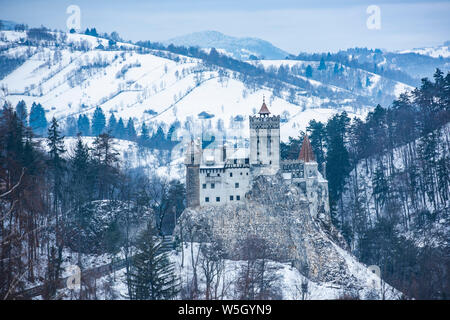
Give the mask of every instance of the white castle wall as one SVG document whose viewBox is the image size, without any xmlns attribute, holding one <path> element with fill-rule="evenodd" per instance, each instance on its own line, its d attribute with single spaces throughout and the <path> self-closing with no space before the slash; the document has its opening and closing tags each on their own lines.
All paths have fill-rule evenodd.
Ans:
<svg viewBox="0 0 450 320">
<path fill-rule="evenodd" d="M 314 162 L 304 162 L 300 160 L 286 160 L 280 161 L 280 116 L 255 116 L 250 118 L 250 143 L 249 154 L 240 152 L 236 149 L 221 148 L 201 150 L 200 141 L 188 147 L 185 161 L 190 177 L 187 181 L 188 206 L 218 206 L 226 204 L 243 202 L 246 194 L 250 189 L 253 178 L 259 175 L 274 175 L 281 170 L 284 180 L 299 187 L 308 201 L 311 211 L 317 214 L 329 213 L 328 194 L 328 183 L 318 171 L 318 164 Z"/>
</svg>

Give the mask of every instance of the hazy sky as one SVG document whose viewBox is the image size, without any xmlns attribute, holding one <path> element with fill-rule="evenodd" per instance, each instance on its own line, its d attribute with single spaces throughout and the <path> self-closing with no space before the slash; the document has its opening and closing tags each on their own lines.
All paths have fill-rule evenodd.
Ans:
<svg viewBox="0 0 450 320">
<path fill-rule="evenodd" d="M 66 29 L 66 21 L 69 16 L 65 9 L 70 5 L 78 5 L 81 10 L 81 25 L 82 29 L 95 26 L 99 32 L 117 31 L 123 38 L 134 40 L 162 40 L 192 32 L 208 30 L 215 30 L 233 36 L 246 36 L 262 38 L 291 53 L 319 51 L 334 51 L 351 47 L 385 48 L 393 50 L 436 45 L 450 39 L 450 1 L 416 1 L 396 0 L 392 1 L 338 0 L 313 1 L 291 0 L 225 0 L 221 1 L 203 0 L 166 0 L 162 1 L 114 0 L 69 0 L 31 0 L 0 0 L 0 19 L 26 23 L 30 26 L 44 25 L 51 28 Z M 365 11 L 369 5 L 376 5 L 380 7 L 381 30 L 369 30 L 365 24 L 369 16 Z"/>
</svg>

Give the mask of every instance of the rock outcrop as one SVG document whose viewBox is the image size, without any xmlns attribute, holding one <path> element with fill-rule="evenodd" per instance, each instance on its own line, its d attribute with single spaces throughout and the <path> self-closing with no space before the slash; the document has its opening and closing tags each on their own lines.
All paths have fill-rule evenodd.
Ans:
<svg viewBox="0 0 450 320">
<path fill-rule="evenodd" d="M 301 190 L 293 185 L 285 183 L 280 175 L 273 176 L 260 176 L 254 179 L 251 190 L 247 193 L 245 203 L 240 205 L 228 205 L 220 207 L 207 207 L 187 208 L 183 213 L 175 230 L 175 236 L 198 242 L 220 241 L 230 259 L 239 259 L 236 248 L 249 236 L 256 236 L 265 240 L 275 254 L 276 260 L 284 262 L 289 262 L 311 281 L 328 283 L 339 287 L 359 290 L 367 286 L 367 277 L 371 277 L 370 271 L 347 252 L 347 245 L 344 239 L 331 223 L 330 217 L 326 214 L 310 212 L 310 207 L 305 196 Z"/>
</svg>

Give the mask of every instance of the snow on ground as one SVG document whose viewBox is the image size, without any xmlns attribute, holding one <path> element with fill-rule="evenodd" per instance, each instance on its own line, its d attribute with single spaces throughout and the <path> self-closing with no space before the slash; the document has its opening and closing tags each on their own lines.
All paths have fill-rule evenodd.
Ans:
<svg viewBox="0 0 450 320">
<path fill-rule="evenodd" d="M 217 128 L 219 118 L 226 129 L 234 135 L 235 127 L 230 126 L 230 119 L 239 115 L 244 117 L 244 134 L 248 136 L 248 116 L 256 113 L 260 107 L 264 96 L 271 112 L 283 116 L 286 121 L 283 126 L 290 129 L 281 132 L 282 141 L 291 136 L 298 136 L 300 130 L 304 130 L 308 119 L 318 119 L 325 121 L 336 112 L 335 108 L 328 107 L 330 100 L 315 96 L 299 95 L 295 105 L 287 101 L 288 92 L 281 92 L 282 98 L 274 97 L 271 89 L 260 87 L 249 89 L 243 83 L 232 76 L 233 72 L 227 69 L 229 75 L 219 76 L 218 71 L 210 71 L 197 59 L 181 56 L 177 62 L 157 55 L 163 53 L 156 50 L 143 54 L 118 50 L 109 51 L 94 49 L 100 44 L 108 46 L 107 40 L 79 34 L 68 34 L 65 43 L 78 43 L 84 41 L 92 48 L 88 52 L 72 51 L 62 47 L 60 59 L 54 59 L 54 48 L 36 48 L 30 47 L 27 61 L 0 81 L 0 85 L 6 86 L 10 95 L 6 96 L 14 106 L 21 100 L 25 100 L 29 109 L 33 102 L 41 103 L 46 111 L 47 120 L 54 116 L 62 121 L 69 116 L 78 117 L 79 113 L 91 116 L 97 106 L 101 106 L 107 117 L 111 113 L 126 120 L 131 117 L 135 120 L 137 132 L 143 121 L 154 130 L 160 124 L 164 124 L 166 129 L 175 121 L 180 121 L 182 126 L 188 119 L 194 128 Z M 23 47 L 17 41 L 25 37 L 25 33 L 10 31 L 2 31 L 3 38 L 15 45 L 5 55 L 23 54 Z M 258 62 L 265 66 L 287 64 L 302 64 L 307 62 L 287 60 L 263 60 Z M 342 101 L 334 101 L 344 109 L 352 102 L 343 98 Z M 350 116 L 358 115 L 359 111 L 370 107 L 360 106 L 358 110 L 351 110 Z M 211 117 L 207 120 L 201 120 L 198 115 L 203 112 L 208 113 Z M 319 82 L 304 78 L 315 86 L 325 85 Z M 133 45 L 119 42 L 118 46 L 134 47 Z M 329 86 L 334 91 L 344 89 Z"/>
<path fill-rule="evenodd" d="M 403 54 L 410 53 L 415 53 L 423 55 L 431 56 L 432 57 L 437 58 L 441 57 L 446 58 L 450 57 L 450 47 L 447 45 L 440 45 L 442 46 L 434 47 L 429 47 L 412 49 L 400 51 L 399 53 Z"/>
<path fill-rule="evenodd" d="M 279 277 L 277 284 L 281 291 L 283 300 L 302 300 L 302 283 L 307 283 L 307 291 L 304 297 L 307 300 L 318 300 L 337 299 L 348 293 L 346 289 L 329 283 L 317 283 L 309 280 L 289 264 L 269 261 L 270 266 L 277 268 Z M 386 284 L 382 285 L 379 277 L 358 261 L 346 251 L 337 246 L 335 247 L 345 259 L 347 264 L 355 278 L 366 283 L 366 287 L 358 293 L 360 299 L 369 298 L 374 299 L 378 294 L 378 300 L 384 295 L 384 299 L 399 299 L 399 292 Z M 185 286 L 191 282 L 193 278 L 192 261 L 196 261 L 199 250 L 199 243 L 184 243 L 183 255 L 180 249 L 169 252 L 169 260 L 175 264 L 175 271 L 182 285 Z M 97 292 L 97 299 L 128 299 L 125 269 L 121 269 L 109 275 L 104 276 L 96 280 Z M 243 261 L 225 260 L 223 271 L 220 276 L 216 299 L 230 300 L 236 298 L 236 283 L 241 266 L 246 262 Z M 108 263 L 112 260 L 110 255 L 103 255 L 98 257 L 83 256 L 83 265 L 85 269 Z M 76 264 L 77 254 L 68 256 L 64 265 L 67 269 L 66 276 L 71 275 L 71 271 L 67 267 L 72 264 Z M 198 265 L 198 273 L 199 289 L 202 293 L 205 289 L 205 278 Z M 65 289 L 66 298 L 70 298 L 71 290 Z M 123 254 L 115 258 L 123 258 Z M 73 297 L 77 296 L 72 292 Z M 200 295 L 200 299 L 205 298 Z"/>
</svg>

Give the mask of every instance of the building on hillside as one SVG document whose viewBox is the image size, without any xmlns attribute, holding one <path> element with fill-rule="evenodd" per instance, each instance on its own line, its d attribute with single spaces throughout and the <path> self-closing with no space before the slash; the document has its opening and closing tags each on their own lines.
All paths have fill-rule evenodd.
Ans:
<svg viewBox="0 0 450 320">
<path fill-rule="evenodd" d="M 259 175 L 274 175 L 280 172 L 285 181 L 299 187 L 307 201 L 309 201 L 313 213 L 329 212 L 328 195 L 328 183 L 318 170 L 318 165 L 311 144 L 306 134 L 297 160 L 280 160 L 280 116 L 272 115 L 264 101 L 257 115 L 249 117 L 250 141 L 250 148 L 228 148 L 225 144 L 220 148 L 210 148 L 202 149 L 202 143 L 200 139 L 191 142 L 187 149 L 185 158 L 186 172 L 186 187 L 187 207 L 214 205 L 220 205 L 243 202 L 246 194 L 251 188 L 252 180 Z"/>
</svg>

